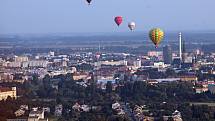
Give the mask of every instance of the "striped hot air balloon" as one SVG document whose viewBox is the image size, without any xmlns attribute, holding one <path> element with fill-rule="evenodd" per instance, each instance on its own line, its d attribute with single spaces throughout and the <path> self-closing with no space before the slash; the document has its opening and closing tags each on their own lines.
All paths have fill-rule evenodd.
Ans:
<svg viewBox="0 0 215 121">
<path fill-rule="evenodd" d="M 149 34 L 149 36 L 153 43 L 155 44 L 156 48 L 157 48 L 160 43 L 163 39 L 164 38 L 164 34 L 163 30 L 162 30 L 159 28 L 155 28 L 151 30 Z"/>
</svg>

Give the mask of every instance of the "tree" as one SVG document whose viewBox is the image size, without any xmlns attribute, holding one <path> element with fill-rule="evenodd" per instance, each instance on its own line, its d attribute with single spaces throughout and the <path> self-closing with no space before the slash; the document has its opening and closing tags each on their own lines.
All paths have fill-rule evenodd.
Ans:
<svg viewBox="0 0 215 121">
<path fill-rule="evenodd" d="M 168 77 L 175 77 L 176 75 L 175 71 L 171 68 L 168 68 L 166 71 L 167 78 Z"/>
<path fill-rule="evenodd" d="M 108 81 L 106 85 L 106 91 L 107 93 L 111 93 L 112 91 L 112 82 L 110 81 Z"/>
</svg>

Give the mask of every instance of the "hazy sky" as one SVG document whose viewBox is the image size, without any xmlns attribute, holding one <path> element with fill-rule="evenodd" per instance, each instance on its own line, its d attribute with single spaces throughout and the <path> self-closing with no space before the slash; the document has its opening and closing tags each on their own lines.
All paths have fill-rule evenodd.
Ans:
<svg viewBox="0 0 215 121">
<path fill-rule="evenodd" d="M 128 31 L 127 24 L 130 21 L 135 21 L 137 25 L 137 31 L 147 31 L 154 27 L 160 27 L 166 30 L 174 30 L 178 31 L 189 30 L 215 30 L 215 0 L 91 0 L 93 1 L 91 6 L 88 6 L 85 2 L 85 0 L 0 0 L 0 34 L 9 33 L 59 33 L 88 32 L 113 32 Z M 119 28 L 114 24 L 113 17 L 119 15 L 124 16 L 124 21 L 123 25 Z"/>
</svg>

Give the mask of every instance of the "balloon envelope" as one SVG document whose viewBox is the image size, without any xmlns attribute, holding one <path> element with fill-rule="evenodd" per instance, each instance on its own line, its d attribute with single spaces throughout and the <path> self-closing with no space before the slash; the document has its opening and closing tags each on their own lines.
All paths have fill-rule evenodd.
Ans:
<svg viewBox="0 0 215 121">
<path fill-rule="evenodd" d="M 136 26 L 135 22 L 131 22 L 127 24 L 129 25 L 128 26 L 130 30 L 134 30 Z"/>
<path fill-rule="evenodd" d="M 89 5 L 91 4 L 92 0 L 86 0 Z"/>
<path fill-rule="evenodd" d="M 123 20 L 122 16 L 116 16 L 118 17 L 114 17 L 116 18 L 114 19 L 116 24 L 119 26 L 123 21 Z"/>
<path fill-rule="evenodd" d="M 149 34 L 149 36 L 152 41 L 155 45 L 157 48 L 158 46 L 163 39 L 164 38 L 164 34 L 163 30 L 162 30 L 159 28 L 155 28 L 151 30 Z"/>
</svg>

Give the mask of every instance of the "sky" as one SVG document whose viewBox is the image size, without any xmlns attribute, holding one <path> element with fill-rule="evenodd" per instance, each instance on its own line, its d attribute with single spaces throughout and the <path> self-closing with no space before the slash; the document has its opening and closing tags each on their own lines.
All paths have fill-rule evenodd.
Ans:
<svg viewBox="0 0 215 121">
<path fill-rule="evenodd" d="M 215 6 L 215 0 L 92 0 L 92 5 L 88 6 L 84 0 L 0 0 L 0 34 L 23 33 L 84 33 L 91 32 L 89 33 L 100 32 L 124 32 L 129 31 L 127 25 L 129 21 L 135 21 L 137 25 L 136 31 L 148 31 L 152 28 L 159 27 L 167 31 L 186 31 L 184 30 L 192 31 L 192 30 L 196 31 L 215 30 Z M 123 17 L 123 24 L 119 27 L 116 26 L 114 22 L 114 17 L 119 15 Z"/>
</svg>

